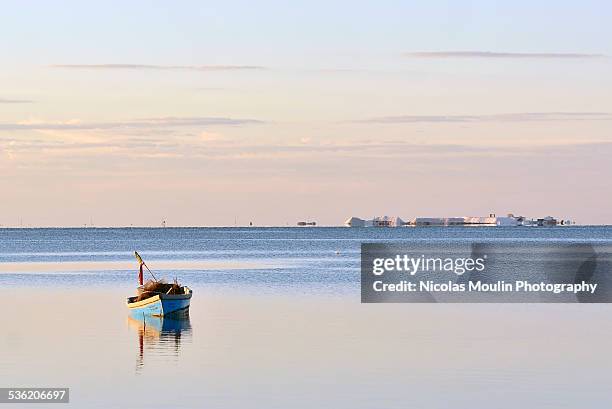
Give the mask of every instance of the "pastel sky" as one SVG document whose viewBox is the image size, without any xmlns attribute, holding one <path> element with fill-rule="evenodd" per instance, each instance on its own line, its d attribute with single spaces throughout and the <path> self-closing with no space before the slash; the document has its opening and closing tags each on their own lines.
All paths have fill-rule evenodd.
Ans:
<svg viewBox="0 0 612 409">
<path fill-rule="evenodd" d="M 497 2 L 481 1 L 273 2 L 229 1 L 33 2 L 3 1 L 0 38 L 0 226 L 160 225 L 164 218 L 169 225 L 293 225 L 300 220 L 316 220 L 319 224 L 338 225 L 350 216 L 398 215 L 406 219 L 418 216 L 454 216 L 514 213 L 535 217 L 549 214 L 587 224 L 612 224 L 612 2 L 529 1 Z"/>
</svg>

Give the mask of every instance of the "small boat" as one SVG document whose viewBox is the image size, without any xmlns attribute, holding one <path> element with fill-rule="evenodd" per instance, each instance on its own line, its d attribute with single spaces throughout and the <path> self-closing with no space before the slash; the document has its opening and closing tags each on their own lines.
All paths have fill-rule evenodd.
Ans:
<svg viewBox="0 0 612 409">
<path fill-rule="evenodd" d="M 180 286 L 176 280 L 171 285 L 158 280 L 136 251 L 135 256 L 139 264 L 139 286 L 137 289 L 137 296 L 127 297 L 127 306 L 133 316 L 140 317 L 147 315 L 158 317 L 182 315 L 188 314 L 192 294 L 192 290 L 186 286 Z M 153 280 L 143 284 L 143 266 L 147 269 L 153 278 Z"/>
<path fill-rule="evenodd" d="M 187 314 L 190 306 L 190 300 L 192 296 L 192 290 L 186 286 L 182 286 L 179 290 L 183 293 L 175 294 L 168 294 L 160 293 L 138 301 L 139 296 L 127 297 L 127 306 L 130 310 L 130 313 L 137 316 L 141 316 L 142 314 L 160 317 L 172 315 Z"/>
</svg>

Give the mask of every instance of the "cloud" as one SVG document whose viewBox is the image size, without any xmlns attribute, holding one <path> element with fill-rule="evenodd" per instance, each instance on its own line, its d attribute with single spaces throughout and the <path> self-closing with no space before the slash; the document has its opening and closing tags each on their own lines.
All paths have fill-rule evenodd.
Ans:
<svg viewBox="0 0 612 409">
<path fill-rule="evenodd" d="M 9 130 L 13 131 L 26 130 L 97 130 L 120 129 L 139 129 L 162 128 L 187 127 L 222 126 L 232 126 L 261 124 L 265 122 L 259 120 L 221 117 L 161 117 L 157 118 L 146 118 L 123 121 L 111 122 L 83 122 L 76 120 L 61 122 L 30 122 L 0 123 L 0 130 Z"/>
<path fill-rule="evenodd" d="M 102 70 L 181 70 L 204 71 L 224 71 L 247 70 L 260 70 L 266 68 L 262 66 L 250 65 L 160 65 L 138 64 L 58 64 L 50 66 L 54 68 L 75 69 Z"/>
<path fill-rule="evenodd" d="M 199 136 L 201 141 L 206 142 L 216 142 L 225 140 L 224 136 L 216 132 L 202 131 Z"/>
<path fill-rule="evenodd" d="M 500 59 L 504 58 L 513 59 L 583 59 L 602 58 L 606 56 L 602 54 L 574 53 L 526 53 L 504 52 L 476 51 L 437 51 L 435 52 L 409 52 L 402 54 L 405 56 L 419 58 L 487 58 Z"/>
<path fill-rule="evenodd" d="M 527 112 L 523 113 L 516 113 L 485 115 L 407 115 L 379 117 L 362 120 L 352 121 L 359 123 L 396 124 L 403 123 L 463 123 L 486 122 L 522 122 L 545 121 L 581 121 L 612 120 L 612 113 L 600 112 Z"/>
<path fill-rule="evenodd" d="M 36 101 L 21 99 L 10 99 L 0 98 L 0 104 L 16 104 L 29 103 L 33 103 Z"/>
<path fill-rule="evenodd" d="M 253 143 L 251 139 L 241 140 L 206 131 L 201 133 L 193 133 L 177 139 L 162 139 L 105 135 L 100 138 L 85 139 L 81 138 L 48 138 L 22 136 L 0 137 L 0 155 L 25 163 L 67 163 L 79 162 L 87 166 L 88 160 L 103 160 L 105 164 L 110 158 L 121 159 L 148 157 L 179 161 L 182 165 L 190 161 L 197 164 L 200 160 L 281 161 L 311 161 L 315 158 L 325 160 L 331 158 L 342 160 L 398 159 L 403 158 L 440 160 L 456 158 L 521 157 L 528 155 L 579 155 L 601 154 L 612 151 L 612 141 L 600 140 L 565 143 L 550 141 L 537 144 L 521 144 L 499 145 L 491 144 L 417 143 L 401 140 L 380 140 L 374 137 L 370 140 L 350 141 L 316 140 L 309 139 L 307 143 L 302 140 L 287 141 L 287 143 L 269 142 Z"/>
<path fill-rule="evenodd" d="M 303 159 L 311 161 L 313 157 L 321 159 L 326 157 L 362 160 L 367 159 L 420 158 L 432 160 L 439 160 L 443 158 L 482 157 L 488 158 L 493 156 L 506 157 L 523 157 L 527 155 L 577 155 L 608 152 L 612 149 L 612 142 L 577 143 L 573 144 L 550 144 L 539 146 L 526 146 L 522 145 L 506 146 L 451 144 L 424 144 L 393 142 L 384 143 L 327 144 L 307 145 L 222 145 L 205 147 L 201 145 L 182 146 L 179 150 L 169 149 L 180 157 L 185 159 L 252 160 L 298 160 Z M 134 151 L 124 151 L 128 155 L 133 155 Z"/>
</svg>

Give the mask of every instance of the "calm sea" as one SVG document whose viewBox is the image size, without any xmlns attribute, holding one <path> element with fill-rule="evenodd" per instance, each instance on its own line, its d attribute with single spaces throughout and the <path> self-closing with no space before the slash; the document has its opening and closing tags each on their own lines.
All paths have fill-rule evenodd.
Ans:
<svg viewBox="0 0 612 409">
<path fill-rule="evenodd" d="M 401 304 L 375 305 L 359 304 L 359 251 L 361 242 L 508 242 L 529 244 L 537 241 L 612 243 L 612 227 L 560 227 L 556 228 L 421 228 L 379 229 L 317 228 L 17 229 L 0 229 L 0 273 L 2 324 L 0 335 L 0 387 L 70 387 L 72 407 L 181 408 L 258 408 L 317 407 L 354 408 L 457 407 L 462 408 L 571 407 L 608 408 L 612 404 L 609 341 L 612 337 L 612 308 L 608 305 Z M 195 290 L 189 321 L 156 320 L 145 322 L 128 319 L 124 301 L 136 285 L 135 249 L 159 277 L 177 279 Z"/>
<path fill-rule="evenodd" d="M 170 278 L 177 276 L 194 287 L 222 288 L 230 290 L 266 289 L 270 291 L 286 291 L 288 287 L 308 294 L 309 287 L 315 291 L 342 292 L 359 290 L 359 255 L 361 242 L 390 242 L 415 241 L 444 243 L 459 242 L 523 243 L 527 246 L 537 241 L 612 243 L 612 227 L 559 227 L 555 228 L 436 228 L 364 229 L 336 228 L 199 228 L 51 229 L 0 229 L 0 284 L 10 286 L 133 286 L 136 279 L 135 271 L 137 266 L 133 256 L 134 249 L 139 251 L 153 270 L 161 266 L 160 275 Z"/>
</svg>

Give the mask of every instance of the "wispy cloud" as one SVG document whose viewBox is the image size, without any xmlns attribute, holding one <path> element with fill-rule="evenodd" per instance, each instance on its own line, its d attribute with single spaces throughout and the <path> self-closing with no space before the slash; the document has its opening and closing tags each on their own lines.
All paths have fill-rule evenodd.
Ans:
<svg viewBox="0 0 612 409">
<path fill-rule="evenodd" d="M 145 118 L 130 120 L 111 122 L 83 122 L 76 120 L 72 121 L 58 122 L 35 121 L 27 122 L 0 123 L 0 130 L 10 130 L 14 131 L 25 130 L 96 130 L 119 129 L 123 128 L 128 129 L 172 128 L 177 127 L 191 127 L 222 126 L 233 126 L 261 124 L 265 122 L 259 120 L 221 117 L 161 117 L 157 118 Z"/>
<path fill-rule="evenodd" d="M 581 121 L 612 120 L 612 113 L 600 112 L 526 112 L 524 113 L 515 113 L 484 115 L 405 115 L 378 117 L 361 120 L 353 121 L 359 123 L 386 123 L 390 124 L 407 123 L 461 123 L 484 122 L 520 122 L 543 121 Z"/>
<path fill-rule="evenodd" d="M 574 53 L 534 53 L 512 52 L 469 51 L 435 51 L 433 52 L 409 52 L 402 54 L 405 56 L 419 58 L 497 58 L 520 59 L 583 59 L 602 58 L 606 56 L 602 54 Z"/>
<path fill-rule="evenodd" d="M 50 66 L 54 68 L 75 69 L 100 70 L 181 70 L 204 71 L 216 71 L 249 70 L 261 70 L 266 68 L 266 67 L 254 65 L 161 65 L 139 64 L 56 64 Z"/>
<path fill-rule="evenodd" d="M 154 155 L 158 157 L 190 159 L 206 158 L 211 159 L 300 159 L 317 157 L 352 158 L 366 158 L 427 157 L 438 158 L 461 157 L 518 156 L 529 154 L 576 154 L 594 152 L 608 152 L 612 147 L 612 142 L 597 141 L 565 144 L 551 143 L 539 145 L 507 145 L 423 144 L 399 141 L 345 143 L 287 144 L 258 144 L 244 143 L 222 138 L 203 138 L 198 136 L 177 141 L 157 140 L 148 141 L 136 138 L 115 138 L 89 142 L 11 138 L 0 138 L 0 150 L 15 158 L 21 155 L 43 154 L 46 158 L 55 157 L 102 157 L 107 158 L 111 155 L 117 157 L 141 157 Z"/>
<path fill-rule="evenodd" d="M 12 99 L 0 98 L 0 104 L 14 104 L 33 103 L 36 102 L 32 100 L 20 99 Z"/>
</svg>

